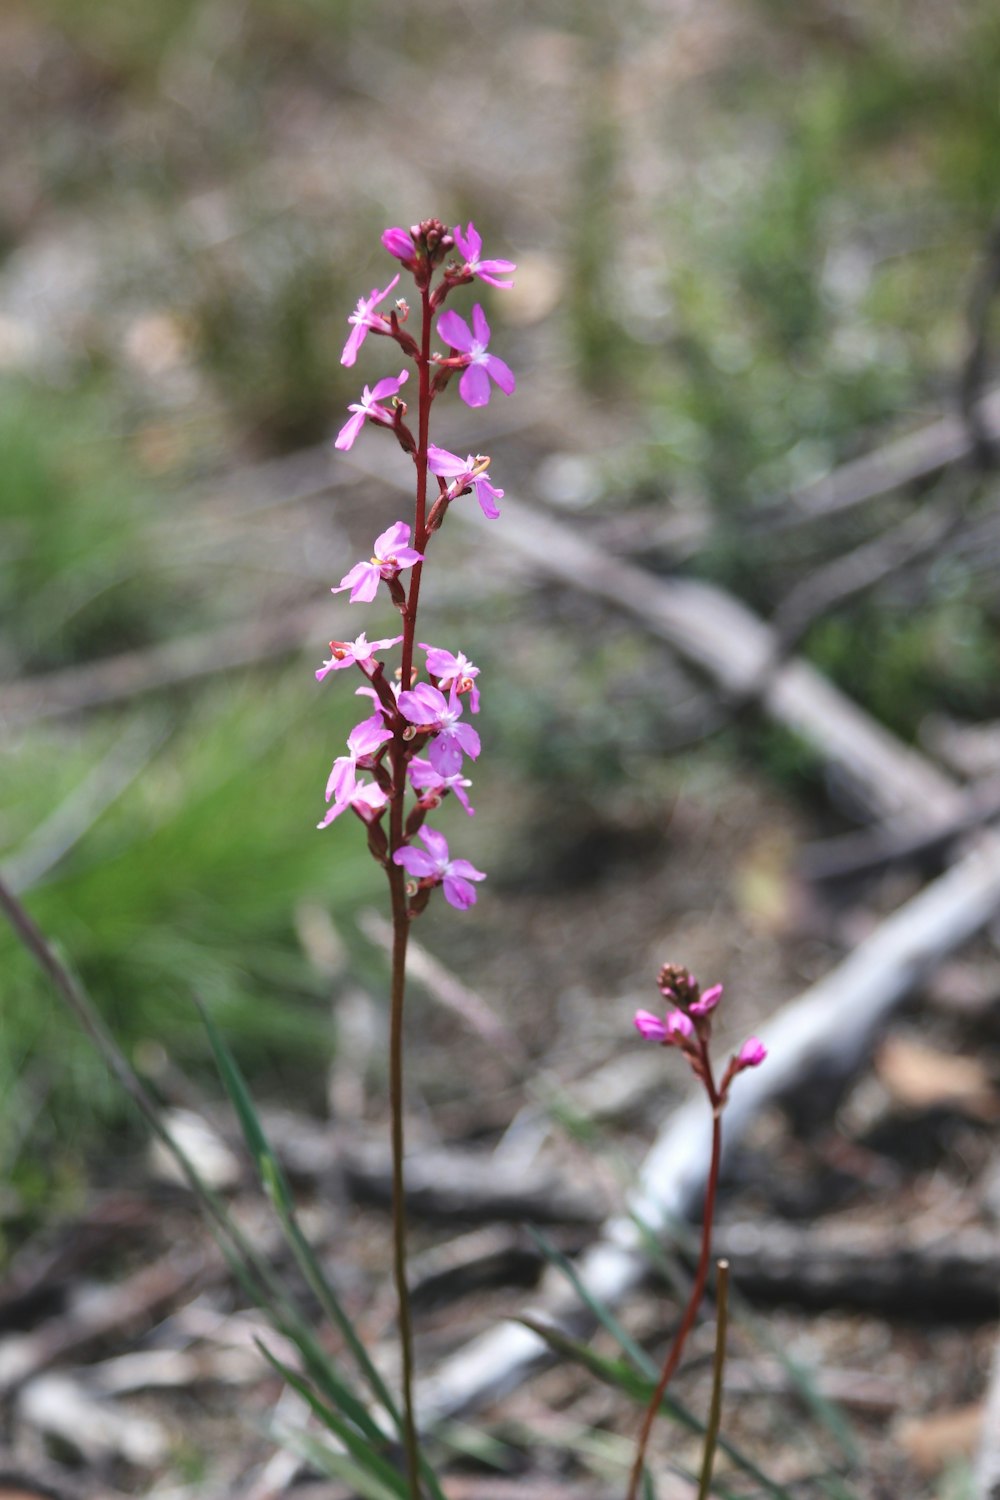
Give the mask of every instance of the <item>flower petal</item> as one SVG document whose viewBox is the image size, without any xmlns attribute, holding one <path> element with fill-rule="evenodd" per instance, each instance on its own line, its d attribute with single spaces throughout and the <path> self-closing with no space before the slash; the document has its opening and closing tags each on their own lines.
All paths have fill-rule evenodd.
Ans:
<svg viewBox="0 0 1000 1500">
<path fill-rule="evenodd" d="M 425 825 L 419 830 L 419 836 L 439 868 L 446 864 L 448 860 L 448 844 L 443 834 Z"/>
<path fill-rule="evenodd" d="M 459 392 L 461 397 L 470 408 L 478 408 L 488 404 L 491 394 L 489 377 L 483 365 L 477 364 L 466 367 L 460 379 Z"/>
<path fill-rule="evenodd" d="M 468 353 L 472 350 L 473 338 L 467 323 L 455 310 L 447 309 L 438 320 L 437 329 L 438 335 L 448 346 L 464 353 Z"/>
<path fill-rule="evenodd" d="M 513 373 L 505 362 L 496 355 L 488 354 L 485 358 L 484 363 L 490 375 L 505 394 L 512 394 L 516 388 L 516 381 Z"/>
<path fill-rule="evenodd" d="M 481 305 L 477 303 L 472 310 L 472 326 L 475 340 L 482 348 L 489 344 L 490 337 L 490 328 Z"/>
</svg>

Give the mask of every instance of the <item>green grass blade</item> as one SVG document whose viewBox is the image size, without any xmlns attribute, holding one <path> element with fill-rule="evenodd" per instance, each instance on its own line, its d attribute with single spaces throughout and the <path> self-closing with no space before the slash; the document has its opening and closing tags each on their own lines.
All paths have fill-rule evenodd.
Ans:
<svg viewBox="0 0 1000 1500">
<path fill-rule="evenodd" d="M 310 1287 L 327 1316 L 341 1333 L 361 1373 L 368 1383 L 374 1396 L 386 1408 L 398 1430 L 402 1433 L 402 1418 L 392 1394 L 371 1359 L 298 1223 L 292 1194 L 283 1170 L 265 1134 L 246 1082 L 232 1053 L 205 1007 L 198 1003 L 224 1085 L 235 1110 L 264 1189 L 274 1206 L 287 1241 Z"/>
<path fill-rule="evenodd" d="M 632 1362 L 637 1371 L 655 1383 L 659 1373 L 653 1360 L 627 1332 L 608 1307 L 587 1288 L 572 1262 L 540 1231 L 529 1225 L 527 1230 L 538 1247 L 551 1264 L 563 1274 L 579 1297 L 605 1329 L 609 1332 Z"/>
<path fill-rule="evenodd" d="M 408 1483 L 405 1476 L 386 1459 L 349 1423 L 340 1416 L 335 1409 L 319 1398 L 308 1381 L 276 1357 L 259 1338 L 254 1341 L 266 1360 L 305 1401 L 324 1426 L 340 1440 L 361 1467 L 404 1500 L 408 1493 Z"/>
<path fill-rule="evenodd" d="M 643 1404 L 649 1403 L 655 1388 L 655 1380 L 646 1378 L 635 1371 L 624 1360 L 607 1358 L 598 1354 L 586 1345 L 550 1325 L 522 1316 L 516 1320 L 541 1337 L 556 1353 L 581 1365 L 604 1383 L 609 1384 Z M 720 1438 L 718 1445 L 738 1468 L 752 1478 L 775 1500 L 791 1500 L 789 1492 L 765 1473 L 728 1440 Z M 703 1436 L 706 1428 L 681 1402 L 667 1392 L 661 1402 L 662 1409 L 688 1430 Z M 737 1500 L 716 1480 L 712 1486 L 715 1492 L 726 1500 Z"/>
</svg>

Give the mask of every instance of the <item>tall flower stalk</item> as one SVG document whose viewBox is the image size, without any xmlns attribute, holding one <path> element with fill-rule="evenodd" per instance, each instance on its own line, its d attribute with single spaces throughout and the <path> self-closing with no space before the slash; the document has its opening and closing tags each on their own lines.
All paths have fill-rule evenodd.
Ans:
<svg viewBox="0 0 1000 1500">
<path fill-rule="evenodd" d="M 640 1428 L 626 1499 L 637 1500 L 650 1436 L 667 1387 L 678 1367 L 707 1287 L 721 1157 L 721 1119 L 733 1079 L 746 1068 L 758 1066 L 767 1057 L 763 1044 L 752 1036 L 729 1061 L 721 1079 L 717 1079 L 710 1054 L 713 1014 L 723 995 L 722 984 L 703 990 L 686 968 L 666 964 L 657 976 L 660 993 L 670 1007 L 663 1017 L 644 1010 L 635 1013 L 634 1024 L 644 1039 L 680 1050 L 703 1090 L 712 1114 L 712 1142 L 703 1214 L 700 1251 L 691 1291 Z M 706 1448 L 706 1469 L 710 1462 L 710 1450 Z"/>
<path fill-rule="evenodd" d="M 353 641 L 331 641 L 331 657 L 316 672 L 316 678 L 355 667 L 365 680 L 356 693 L 369 698 L 374 711 L 351 730 L 345 755 L 336 757 L 326 786 L 328 809 L 318 826 L 324 828 L 348 810 L 365 825 L 370 853 L 386 869 L 393 927 L 389 1055 L 393 1210 L 393 1267 L 398 1302 L 404 1437 L 408 1479 L 412 1500 L 420 1499 L 420 1458 L 413 1403 L 413 1335 L 408 1291 L 404 1191 L 404 1072 L 403 1027 L 408 929 L 439 887 L 450 906 L 463 911 L 477 901 L 476 884 L 487 877 L 464 858 L 452 858 L 444 835 L 424 821 L 452 793 L 471 815 L 463 763 L 480 755 L 480 738 L 464 714 L 479 712 L 478 669 L 463 653 L 417 641 L 418 604 L 428 549 L 454 501 L 472 492 L 487 518 L 496 519 L 503 492 L 491 483 L 486 455 L 461 457 L 430 443 L 431 408 L 456 372 L 460 398 L 473 409 L 488 404 L 494 385 L 509 395 L 516 379 L 504 361 L 489 350 L 491 332 L 482 306 L 473 305 L 471 325 L 452 308 L 438 314 L 450 292 L 479 278 L 495 288 L 509 288 L 510 261 L 481 258 L 482 241 L 473 224 L 451 230 L 434 218 L 409 228 L 387 228 L 381 243 L 403 268 L 386 286 L 357 301 L 341 363 L 352 367 L 369 334 L 393 340 L 416 369 L 416 432 L 400 392 L 411 374 L 405 369 L 366 387 L 336 439 L 336 448 L 347 451 L 367 424 L 391 433 L 415 464 L 413 525 L 398 520 L 375 539 L 369 559 L 357 562 L 331 592 L 350 590 L 350 603 L 372 603 L 384 585 L 401 618 L 401 634 L 369 641 L 364 631 Z M 411 305 L 402 296 L 385 312 L 381 308 L 405 271 L 411 275 L 419 305 L 419 327 L 410 332 Z M 399 666 L 390 678 L 380 655 L 400 646 Z M 442 350 L 432 349 L 436 332 Z M 416 666 L 415 651 L 426 653 Z"/>
</svg>

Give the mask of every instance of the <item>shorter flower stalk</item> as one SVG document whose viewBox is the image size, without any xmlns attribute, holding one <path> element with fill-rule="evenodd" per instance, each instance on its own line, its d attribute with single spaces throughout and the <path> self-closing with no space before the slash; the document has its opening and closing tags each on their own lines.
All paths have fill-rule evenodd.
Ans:
<svg viewBox="0 0 1000 1500">
<path fill-rule="evenodd" d="M 759 1066 L 766 1058 L 766 1049 L 758 1039 L 750 1037 L 729 1060 L 720 1079 L 716 1080 L 710 1050 L 714 1014 L 724 994 L 721 984 L 703 990 L 691 973 L 681 966 L 665 965 L 658 975 L 658 989 L 668 1008 L 663 1016 L 642 1009 L 635 1014 L 634 1024 L 643 1039 L 680 1050 L 704 1092 L 712 1114 L 712 1142 L 703 1212 L 700 1251 L 692 1289 L 641 1425 L 626 1500 L 637 1500 L 651 1430 L 669 1384 L 681 1360 L 688 1335 L 694 1325 L 706 1289 L 721 1160 L 722 1116 L 733 1080 L 747 1068 Z"/>
</svg>

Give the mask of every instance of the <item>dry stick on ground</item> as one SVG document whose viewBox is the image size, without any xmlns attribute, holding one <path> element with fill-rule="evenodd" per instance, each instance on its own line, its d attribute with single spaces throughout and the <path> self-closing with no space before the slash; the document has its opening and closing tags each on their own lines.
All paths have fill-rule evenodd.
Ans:
<svg viewBox="0 0 1000 1500">
<path fill-rule="evenodd" d="M 796 862 L 798 871 L 805 879 L 817 882 L 850 879 L 877 871 L 894 863 L 939 857 L 958 839 L 1000 816 L 1000 775 L 994 775 L 960 791 L 961 809 L 951 821 L 925 831 L 890 831 L 877 826 L 805 844 Z"/>
<path fill-rule="evenodd" d="M 959 414 L 948 414 L 902 438 L 890 442 L 796 490 L 790 498 L 760 512 L 754 523 L 771 529 L 793 527 L 843 513 L 912 484 L 934 477 L 953 465 L 967 461 L 975 452 L 967 421 Z M 982 430 L 994 440 L 1000 438 L 1000 389 L 986 392 L 975 408 Z"/>
<path fill-rule="evenodd" d="M 172 640 L 147 649 L 125 653 L 79 666 L 0 686 L 0 729 L 12 729 L 33 720 L 57 717 L 130 699 L 144 693 L 297 651 L 310 638 L 327 638 L 330 628 L 346 618 L 343 607 L 321 601 L 273 615 L 257 616 L 216 630 Z"/>
<path fill-rule="evenodd" d="M 769 1051 L 767 1066 L 742 1075 L 727 1108 L 724 1154 L 728 1158 L 764 1107 L 815 1078 L 848 1080 L 855 1073 L 889 1016 L 923 976 L 986 924 L 1000 907 L 1000 840 L 984 835 L 959 863 L 893 914 L 841 964 L 770 1020 L 759 1032 Z M 609 1220 L 599 1241 L 584 1254 L 577 1269 L 591 1293 L 614 1307 L 642 1281 L 648 1268 L 638 1221 L 655 1235 L 662 1235 L 696 1208 L 704 1188 L 711 1124 L 700 1094 L 674 1112 L 646 1157 L 624 1213 Z M 511 1391 L 549 1360 L 546 1344 L 525 1328 L 511 1324 L 493 1330 L 460 1350 L 423 1382 L 418 1398 L 422 1417 L 427 1424 L 474 1409 Z M 560 1278 L 550 1273 L 541 1297 L 545 1314 L 574 1328 L 587 1327 L 590 1320 Z"/>
</svg>

